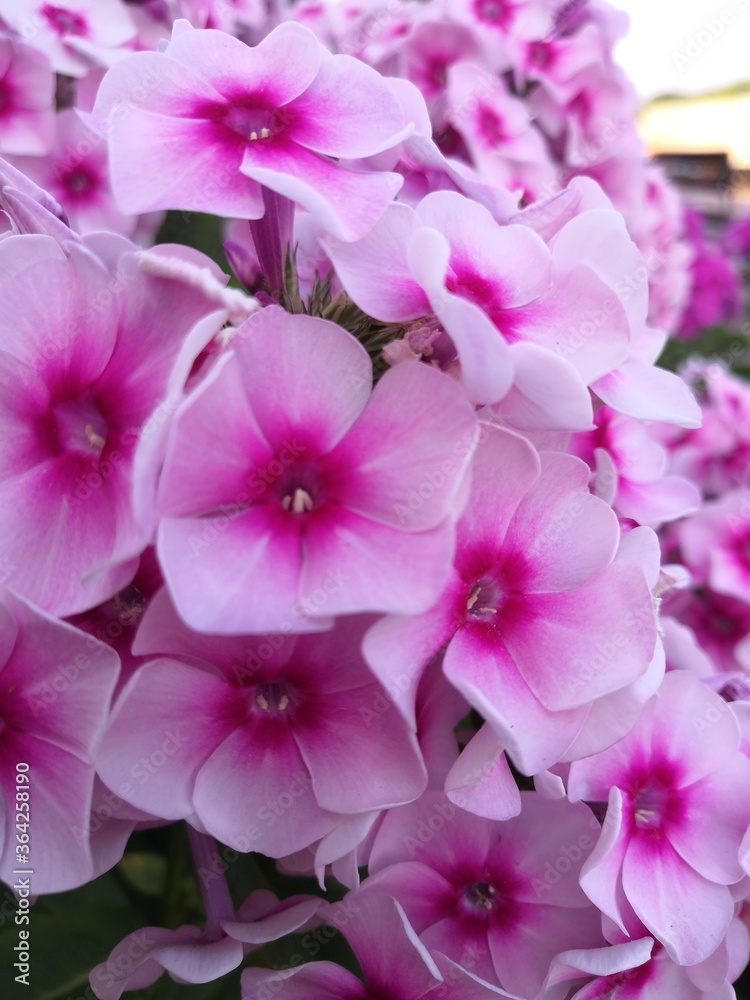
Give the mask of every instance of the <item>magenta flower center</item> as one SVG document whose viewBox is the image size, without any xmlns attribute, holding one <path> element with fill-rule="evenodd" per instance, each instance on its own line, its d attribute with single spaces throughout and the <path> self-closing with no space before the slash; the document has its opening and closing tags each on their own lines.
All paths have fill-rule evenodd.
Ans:
<svg viewBox="0 0 750 1000">
<path fill-rule="evenodd" d="M 219 110 L 220 121 L 234 133 L 249 141 L 262 141 L 276 138 L 283 134 L 290 121 L 290 114 L 285 108 L 273 108 L 255 102 L 252 98 L 235 101 Z"/>
<path fill-rule="evenodd" d="M 634 816 L 635 824 L 638 829 L 655 831 L 662 829 L 669 810 L 671 795 L 670 790 L 662 787 L 645 786 L 637 795 L 634 804 Z"/>
<path fill-rule="evenodd" d="M 463 893 L 462 900 L 465 906 L 478 913 L 488 913 L 494 909 L 500 903 L 500 897 L 495 888 L 489 882 L 477 882 L 468 886 Z"/>
<path fill-rule="evenodd" d="M 70 35 L 81 35 L 85 34 L 87 26 L 85 19 L 79 14 L 73 11 L 50 4 L 45 4 L 40 13 L 59 36 Z"/>
<path fill-rule="evenodd" d="M 308 467 L 290 467 L 280 477 L 277 495 L 283 509 L 293 514 L 299 516 L 307 514 L 320 505 L 321 495 L 320 485 L 316 471 Z"/>
<path fill-rule="evenodd" d="M 101 412 L 89 393 L 85 393 L 80 396 L 60 402 L 54 409 L 54 433 L 60 446 L 60 450 L 78 452 L 98 458 L 105 445 L 108 432 L 108 425 Z"/>
<path fill-rule="evenodd" d="M 263 713 L 274 716 L 283 715 L 288 712 L 293 703 L 292 691 L 284 682 L 272 682 L 259 685 L 253 691 L 253 707 Z"/>
<path fill-rule="evenodd" d="M 467 619 L 492 624 L 497 621 L 497 616 L 504 604 L 507 596 L 505 590 L 494 581 L 486 578 L 476 582 L 468 594 L 466 609 Z"/>
<path fill-rule="evenodd" d="M 536 66 L 543 69 L 548 67 L 553 60 L 553 51 L 549 45 L 544 42 L 533 42 L 529 48 L 529 53 L 530 61 Z"/>
<path fill-rule="evenodd" d="M 504 24 L 509 15 L 509 9 L 507 4 L 502 0 L 478 0 L 475 4 L 475 10 L 480 20 L 500 25 Z"/>
<path fill-rule="evenodd" d="M 501 144 L 506 138 L 505 130 L 503 122 L 499 115 L 493 110 L 485 106 L 480 109 L 479 118 L 479 127 L 483 135 L 489 144 L 493 146 Z"/>
<path fill-rule="evenodd" d="M 96 183 L 94 176 L 85 168 L 79 165 L 75 167 L 64 175 L 62 179 L 63 184 L 69 194 L 75 196 L 85 195 L 91 192 Z"/>
</svg>

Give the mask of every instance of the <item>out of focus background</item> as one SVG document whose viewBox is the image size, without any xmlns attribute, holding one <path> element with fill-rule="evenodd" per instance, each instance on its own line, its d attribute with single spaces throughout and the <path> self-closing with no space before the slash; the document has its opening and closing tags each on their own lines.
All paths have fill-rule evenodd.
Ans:
<svg viewBox="0 0 750 1000">
<path fill-rule="evenodd" d="M 750 216 L 750 0 L 684 0 L 677 5 L 671 0 L 621 0 L 615 4 L 631 18 L 631 31 L 616 47 L 615 56 L 635 85 L 642 103 L 639 119 L 639 130 L 650 154 L 660 161 L 689 204 L 707 215 L 712 230 L 719 229 L 724 221 Z"/>
</svg>

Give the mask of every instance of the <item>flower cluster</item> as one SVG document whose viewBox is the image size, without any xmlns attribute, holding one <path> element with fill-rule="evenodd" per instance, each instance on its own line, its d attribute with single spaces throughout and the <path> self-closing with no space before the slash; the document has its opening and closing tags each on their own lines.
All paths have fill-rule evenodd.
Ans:
<svg viewBox="0 0 750 1000">
<path fill-rule="evenodd" d="M 750 389 L 692 366 L 679 375 L 656 366 L 686 287 L 681 207 L 661 175 L 641 163 L 631 88 L 610 57 L 622 19 L 602 1 L 488 0 L 266 9 L 256 2 L 0 2 L 6 57 L 0 68 L 0 206 L 8 223 L 0 238 L 0 770 L 3 807 L 12 799 L 17 760 L 33 775 L 34 894 L 82 887 L 120 862 L 132 833 L 182 822 L 188 828 L 206 920 L 147 929 L 124 939 L 90 975 L 98 1000 L 149 987 L 165 971 L 179 983 L 208 983 L 242 966 L 242 1000 L 480 999 L 727 998 L 750 953 L 743 911 L 750 888 L 750 683 L 750 485 L 745 479 Z M 179 242 L 148 246 L 165 211 L 223 218 L 231 276 L 208 256 Z M 349 942 L 360 973 L 328 956 L 275 969 L 265 947 L 291 933 L 315 934 L 315 957 L 335 929 Z M 222 855 L 259 856 L 278 879 L 239 900 Z M 9 885 L 27 860 L 6 807 L 0 832 L 0 878 Z M 285 893 L 284 874 L 317 877 L 319 891 Z M 54 73 L 66 107 L 53 110 Z"/>
<path fill-rule="evenodd" d="M 743 305 L 740 270 L 740 264 L 747 251 L 745 247 L 747 223 L 743 220 L 727 226 L 721 243 L 707 237 L 702 219 L 696 212 L 690 211 L 686 216 L 688 236 L 692 251 L 690 266 L 690 291 L 677 334 L 680 338 L 688 340 L 698 337 L 703 330 L 723 324 L 733 325 L 741 315 Z"/>
</svg>

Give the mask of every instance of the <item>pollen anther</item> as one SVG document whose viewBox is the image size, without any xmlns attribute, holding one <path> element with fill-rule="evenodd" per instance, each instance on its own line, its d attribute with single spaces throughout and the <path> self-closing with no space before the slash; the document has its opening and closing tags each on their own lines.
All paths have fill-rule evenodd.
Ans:
<svg viewBox="0 0 750 1000">
<path fill-rule="evenodd" d="M 297 487 L 293 494 L 285 496 L 282 500 L 282 505 L 284 509 L 298 515 L 308 512 L 313 509 L 313 502 L 312 498 L 308 492 L 300 487 Z"/>
</svg>

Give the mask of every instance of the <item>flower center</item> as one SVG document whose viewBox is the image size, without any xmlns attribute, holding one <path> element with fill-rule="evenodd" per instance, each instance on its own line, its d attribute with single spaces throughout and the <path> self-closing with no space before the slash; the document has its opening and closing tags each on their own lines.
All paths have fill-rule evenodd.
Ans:
<svg viewBox="0 0 750 1000">
<path fill-rule="evenodd" d="M 498 584 L 491 580 L 484 579 L 475 583 L 468 595 L 466 609 L 467 619 L 492 624 L 496 622 L 498 613 L 504 602 L 504 592 Z"/>
<path fill-rule="evenodd" d="M 383 347 L 383 357 L 389 365 L 393 365 L 407 359 L 419 358 L 444 371 L 448 370 L 457 362 L 457 351 L 454 344 L 435 316 L 427 316 L 406 324 L 404 339 L 390 342 Z"/>
<path fill-rule="evenodd" d="M 465 905 L 472 910 L 487 913 L 494 909 L 500 901 L 500 897 L 496 890 L 490 883 L 484 882 L 477 882 L 468 886 L 465 890 L 462 898 Z"/>
<path fill-rule="evenodd" d="M 664 788 L 647 786 L 637 794 L 634 805 L 634 817 L 636 827 L 641 830 L 660 830 L 664 823 L 670 796 L 669 790 Z"/>
<path fill-rule="evenodd" d="M 108 432 L 108 425 L 90 394 L 87 392 L 78 397 L 61 402 L 54 408 L 54 431 L 62 451 L 75 451 L 98 458 L 105 445 Z"/>
<path fill-rule="evenodd" d="M 496 24 L 503 24 L 508 17 L 509 11 L 505 0 L 477 0 L 475 7 L 476 12 L 479 18 L 484 21 Z"/>
<path fill-rule="evenodd" d="M 502 144 L 506 137 L 505 128 L 503 121 L 497 113 L 492 109 L 486 106 L 482 106 L 480 111 L 478 124 L 481 132 L 490 146 L 494 146 Z"/>
<path fill-rule="evenodd" d="M 294 464 L 281 471 L 275 493 L 283 509 L 293 515 L 304 516 L 312 511 L 320 505 L 321 493 L 318 473 L 316 469 L 305 465 Z"/>
<path fill-rule="evenodd" d="M 281 502 L 284 509 L 298 515 L 304 514 L 312 510 L 314 506 L 313 500 L 310 494 L 303 488 L 297 487 L 293 493 L 288 493 L 283 497 Z"/>
<path fill-rule="evenodd" d="M 245 101 L 239 100 L 234 102 L 224 110 L 221 116 L 224 124 L 239 136 L 251 142 L 267 140 L 277 137 L 285 131 L 290 119 L 290 113 L 283 108 L 271 108 L 260 105 L 255 105 L 250 99 Z"/>
<path fill-rule="evenodd" d="M 50 26 L 59 36 L 70 35 L 81 35 L 85 34 L 87 26 L 85 19 L 79 14 L 73 11 L 50 4 L 45 4 L 40 13 L 47 21 Z"/>
<path fill-rule="evenodd" d="M 277 716 L 285 714 L 290 708 L 292 704 L 291 692 L 286 684 L 282 682 L 272 682 L 259 685 L 253 691 L 253 706 L 264 714 Z"/>
<path fill-rule="evenodd" d="M 94 179 L 90 172 L 81 166 L 77 166 L 65 175 L 63 179 L 63 184 L 70 195 L 81 195 L 89 193 L 94 188 Z"/>
<path fill-rule="evenodd" d="M 730 702 L 739 700 L 750 701 L 750 686 L 747 681 L 743 676 L 738 674 L 730 679 L 722 685 L 718 692 L 725 701 Z"/>
<path fill-rule="evenodd" d="M 552 51 L 547 43 L 539 41 L 532 43 L 529 48 L 529 53 L 530 61 L 536 66 L 543 69 L 547 67 L 552 60 Z"/>
</svg>

